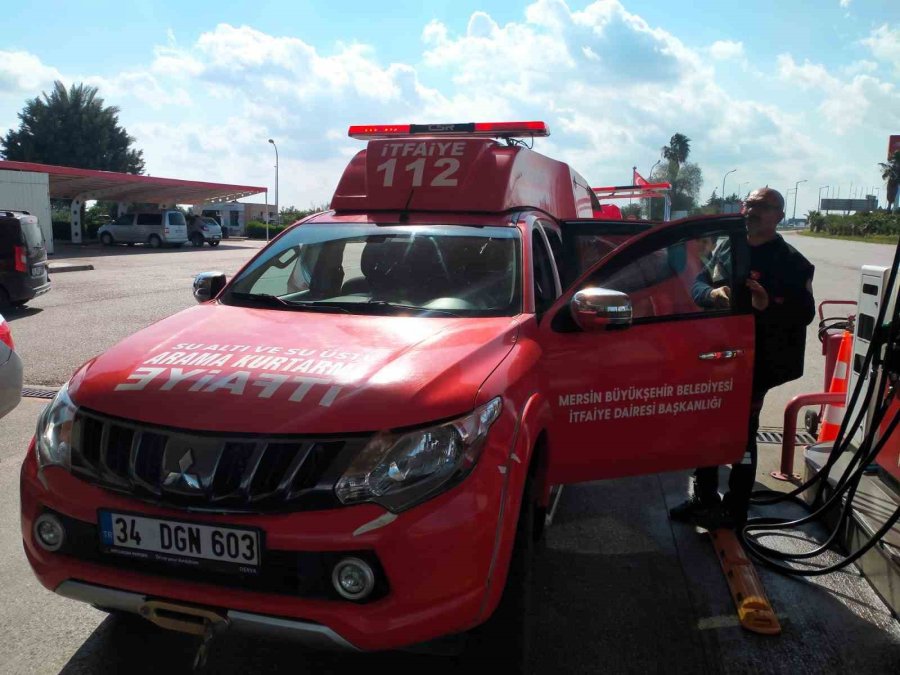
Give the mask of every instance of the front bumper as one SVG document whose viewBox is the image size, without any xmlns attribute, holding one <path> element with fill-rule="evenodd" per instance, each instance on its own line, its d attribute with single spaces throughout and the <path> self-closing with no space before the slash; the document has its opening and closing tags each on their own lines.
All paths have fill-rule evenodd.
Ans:
<svg viewBox="0 0 900 675">
<path fill-rule="evenodd" d="M 234 610 L 228 610 L 225 615 L 229 629 L 250 633 L 257 633 L 281 639 L 297 641 L 306 646 L 324 650 L 336 650 L 359 651 L 355 647 L 329 628 L 315 623 L 293 620 Z M 65 581 L 56 589 L 56 593 L 65 597 L 87 603 L 108 610 L 117 610 L 142 615 L 147 602 L 151 600 L 150 596 L 74 581 Z"/>
<path fill-rule="evenodd" d="M 331 510 L 268 514 L 212 514 L 169 509 L 130 499 L 84 482 L 57 467 L 39 471 L 32 444 L 21 472 L 22 530 L 26 554 L 39 581 L 50 590 L 105 607 L 108 603 L 92 599 L 101 588 L 124 594 L 110 598 L 128 612 L 148 598 L 210 607 L 227 615 L 232 625 L 279 634 L 284 632 L 313 647 L 323 644 L 363 650 L 399 649 L 470 629 L 482 620 L 496 546 L 504 476 L 494 459 L 508 457 L 508 447 L 485 453 L 476 469 L 463 483 L 424 504 L 396 516 L 375 505 L 368 504 Z M 139 571 L 120 559 L 105 562 L 99 554 L 90 560 L 45 551 L 36 544 L 32 533 L 35 519 L 47 509 L 96 527 L 98 508 L 138 511 L 147 516 L 256 527 L 265 530 L 266 552 L 334 552 L 366 550 L 376 557 L 386 577 L 389 590 L 382 598 L 363 604 L 342 600 L 265 591 Z"/>
</svg>

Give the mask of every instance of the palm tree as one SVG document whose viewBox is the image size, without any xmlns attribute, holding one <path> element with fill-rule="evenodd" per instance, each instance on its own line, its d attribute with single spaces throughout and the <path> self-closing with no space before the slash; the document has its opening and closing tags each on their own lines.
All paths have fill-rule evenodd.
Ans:
<svg viewBox="0 0 900 675">
<path fill-rule="evenodd" d="M 680 133 L 675 133 L 671 138 L 668 145 L 661 148 L 662 157 L 668 161 L 669 165 L 669 175 L 670 181 L 674 184 L 681 166 L 686 162 L 690 152 L 690 139 Z"/>
<path fill-rule="evenodd" d="M 882 177 L 887 183 L 887 192 L 888 210 L 890 210 L 896 199 L 900 185 L 900 151 L 896 151 L 887 163 L 879 163 L 882 173 Z"/>
<path fill-rule="evenodd" d="M 142 152 L 133 147 L 134 140 L 118 122 L 119 108 L 105 105 L 103 99 L 99 97 L 97 87 L 74 83 L 68 90 L 61 81 L 56 81 L 51 91 L 28 101 L 19 115 L 20 127 L 0 137 L 0 152 L 9 160 L 36 162 L 83 168 L 136 173 L 143 173 L 144 167 Z"/>
</svg>

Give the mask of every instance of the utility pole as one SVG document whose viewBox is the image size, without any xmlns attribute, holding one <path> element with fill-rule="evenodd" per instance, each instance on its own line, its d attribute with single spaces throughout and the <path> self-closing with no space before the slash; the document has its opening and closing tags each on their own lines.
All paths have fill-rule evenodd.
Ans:
<svg viewBox="0 0 900 675">
<path fill-rule="evenodd" d="M 721 212 L 724 213 L 725 209 L 725 181 L 728 175 L 732 173 L 736 172 L 736 168 L 725 173 L 723 177 L 721 198 L 722 202 L 722 207 Z"/>
<path fill-rule="evenodd" d="M 829 186 L 822 186 L 819 188 L 818 203 L 818 210 L 822 211 L 821 210 L 822 196 L 821 196 L 823 188 L 828 190 Z"/>
<path fill-rule="evenodd" d="M 276 225 L 280 224 L 280 213 L 278 203 L 279 192 L 278 194 L 279 182 L 278 172 L 279 170 L 279 163 L 277 146 L 272 138 L 267 141 L 272 144 L 275 150 L 276 166 L 275 164 L 276 174 L 275 199 L 276 213 Z M 267 218 L 266 241 L 269 241 L 269 235 L 268 220 Z"/>
<path fill-rule="evenodd" d="M 797 201 L 798 187 L 800 183 L 807 182 L 806 178 L 795 183 L 794 194 L 794 203 L 792 220 L 796 220 L 796 205 Z"/>
</svg>

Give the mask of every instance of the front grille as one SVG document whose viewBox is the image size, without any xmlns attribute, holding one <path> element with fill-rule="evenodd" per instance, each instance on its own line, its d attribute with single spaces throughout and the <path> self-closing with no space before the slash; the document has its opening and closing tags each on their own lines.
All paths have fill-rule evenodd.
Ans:
<svg viewBox="0 0 900 675">
<path fill-rule="evenodd" d="M 266 437 L 211 434 L 143 425 L 80 410 L 75 417 L 72 446 L 72 470 L 75 475 L 96 485 L 165 505 L 186 508 L 243 511 L 291 511 L 333 508 L 340 505 L 333 492 L 334 485 L 351 459 L 367 443 L 368 437 Z"/>
</svg>

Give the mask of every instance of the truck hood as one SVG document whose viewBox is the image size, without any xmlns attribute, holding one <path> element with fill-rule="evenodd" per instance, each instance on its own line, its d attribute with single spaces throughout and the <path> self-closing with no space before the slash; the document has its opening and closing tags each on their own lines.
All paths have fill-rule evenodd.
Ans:
<svg viewBox="0 0 900 675">
<path fill-rule="evenodd" d="M 518 325 L 514 317 L 483 318 L 368 316 L 234 307 L 210 303 L 184 310 L 129 337 L 83 366 L 71 380 L 68 391 L 77 405 L 102 413 L 152 424 L 219 432 L 279 434 L 319 434 L 365 432 L 415 425 L 463 414 L 474 408 L 479 387 L 512 349 Z"/>
</svg>

